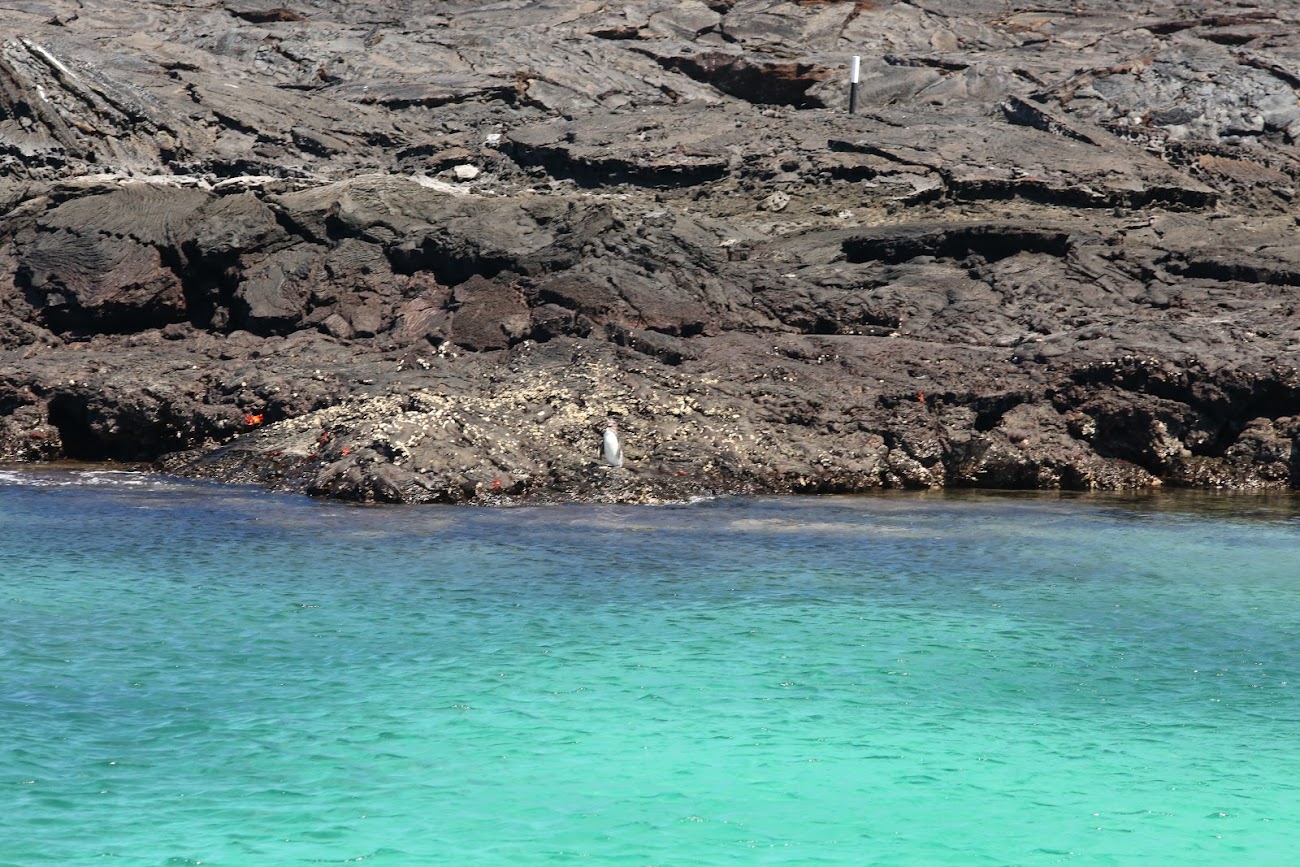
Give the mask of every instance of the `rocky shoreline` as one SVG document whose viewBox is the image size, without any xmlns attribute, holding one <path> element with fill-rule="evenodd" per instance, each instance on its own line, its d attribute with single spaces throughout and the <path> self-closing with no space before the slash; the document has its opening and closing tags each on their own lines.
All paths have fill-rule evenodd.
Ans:
<svg viewBox="0 0 1300 867">
<path fill-rule="evenodd" d="M 557 2 L 416 2 L 54 0 L 16 4 L 0 59 L 0 462 L 116 460 L 147 463 L 169 473 L 367 502 L 666 501 L 713 493 L 844 493 L 907 487 L 1292 490 L 1300 486 L 1300 38 L 1300 3 L 966 3 L 957 14 L 936 3 L 658 0 L 632 5 Z M 626 465 L 606 468 L 597 452 L 607 416 L 619 420 Z M 863 57 L 856 114 L 846 112 L 848 58 Z"/>
</svg>

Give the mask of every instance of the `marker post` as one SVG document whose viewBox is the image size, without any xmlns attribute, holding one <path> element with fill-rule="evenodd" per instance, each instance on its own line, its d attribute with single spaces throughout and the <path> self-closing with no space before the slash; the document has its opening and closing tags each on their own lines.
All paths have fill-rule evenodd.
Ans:
<svg viewBox="0 0 1300 867">
<path fill-rule="evenodd" d="M 852 55 L 848 112 L 848 114 L 854 114 L 856 110 L 857 92 L 860 74 L 860 56 Z"/>
</svg>

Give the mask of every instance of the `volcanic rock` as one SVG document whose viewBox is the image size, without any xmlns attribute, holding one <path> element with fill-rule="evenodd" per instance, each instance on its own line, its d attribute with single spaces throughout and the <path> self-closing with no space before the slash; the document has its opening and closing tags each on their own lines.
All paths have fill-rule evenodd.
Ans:
<svg viewBox="0 0 1300 867">
<path fill-rule="evenodd" d="M 120 460 L 188 476 L 375 502 L 665 501 L 715 493 L 849 493 L 891 487 L 1295 489 L 1300 483 L 1300 41 L 1297 3 L 968 3 L 752 0 L 654 0 L 637 4 L 348 2 L 50 0 L 9 9 L 0 57 L 0 461 Z M 607 417 L 617 418 L 627 463 L 605 468 L 597 448 Z M 862 57 L 854 114 L 848 111 L 847 67 Z"/>
</svg>

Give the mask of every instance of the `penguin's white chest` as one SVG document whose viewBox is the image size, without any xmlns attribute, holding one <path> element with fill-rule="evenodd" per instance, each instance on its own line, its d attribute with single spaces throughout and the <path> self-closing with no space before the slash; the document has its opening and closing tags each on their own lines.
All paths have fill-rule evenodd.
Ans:
<svg viewBox="0 0 1300 867">
<path fill-rule="evenodd" d="M 621 445 L 616 432 L 613 429 L 604 431 L 603 440 L 603 455 L 607 464 L 612 467 L 621 467 L 623 462 L 621 449 Z"/>
</svg>

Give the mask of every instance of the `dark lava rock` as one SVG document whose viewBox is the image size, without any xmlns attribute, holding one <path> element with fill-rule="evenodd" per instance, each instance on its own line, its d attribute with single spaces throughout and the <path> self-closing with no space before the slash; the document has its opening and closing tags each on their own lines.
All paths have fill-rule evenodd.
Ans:
<svg viewBox="0 0 1300 867">
<path fill-rule="evenodd" d="M 104 460 L 147 462 L 172 473 L 372 502 L 659 501 L 728 492 L 836 493 L 895 487 L 1295 489 L 1300 483 L 1300 132 L 1298 4 L 1058 3 L 805 2 L 670 0 L 577 9 L 570 3 L 218 2 L 191 5 L 51 0 L 8 10 L 0 69 L 0 461 Z M 608 416 L 624 434 L 625 466 L 604 467 L 596 449 Z M 863 57 L 855 114 L 848 114 L 847 66 Z"/>
</svg>

